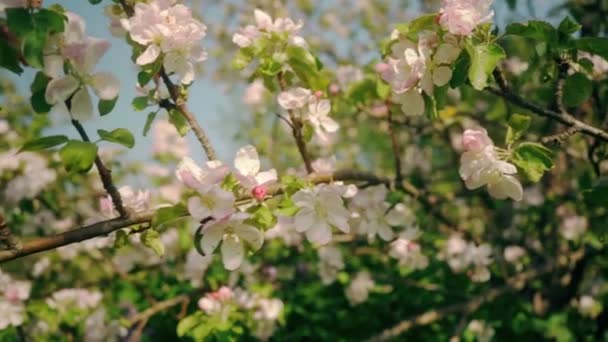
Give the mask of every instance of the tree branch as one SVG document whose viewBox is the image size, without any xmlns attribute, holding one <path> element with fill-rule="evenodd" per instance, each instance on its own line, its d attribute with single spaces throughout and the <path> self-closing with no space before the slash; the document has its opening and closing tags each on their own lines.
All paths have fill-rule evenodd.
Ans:
<svg viewBox="0 0 608 342">
<path fill-rule="evenodd" d="M 8 252 L 14 254 L 18 253 L 22 249 L 22 245 L 20 241 L 13 235 L 9 227 L 8 227 L 4 217 L 0 213 L 0 243 L 2 243 L 8 248 Z"/>
<path fill-rule="evenodd" d="M 565 111 L 560 113 L 556 111 L 544 108 L 536 104 L 531 102 L 512 92 L 506 84 L 499 81 L 500 77 L 504 80 L 500 72 L 495 70 L 494 75 L 499 85 L 499 88 L 492 87 L 488 87 L 487 91 L 495 95 L 499 96 L 512 103 L 528 110 L 536 114 L 559 122 L 570 127 L 576 127 L 583 133 L 592 136 L 605 142 L 608 142 L 608 133 L 600 129 L 578 120 Z"/>
<path fill-rule="evenodd" d="M 400 151 L 399 147 L 396 133 L 394 129 L 394 123 L 393 118 L 392 111 L 390 107 L 390 102 L 387 100 L 385 104 L 388 109 L 387 117 L 388 125 L 388 133 L 390 137 L 394 163 L 395 175 L 395 182 L 398 187 L 402 188 L 403 180 L 401 165 L 401 160 Z"/>
<path fill-rule="evenodd" d="M 303 125 L 302 121 L 294 114 L 293 110 L 288 110 L 290 118 L 293 137 L 294 137 L 297 147 L 305 165 L 308 174 L 314 172 L 308 151 L 306 145 L 302 131 Z M 287 87 L 282 72 L 277 75 L 280 90 L 285 91 Z"/>
<path fill-rule="evenodd" d="M 132 326 L 140 322 L 146 322 L 152 317 L 158 313 L 165 310 L 177 305 L 188 302 L 190 300 L 189 296 L 185 295 L 180 295 L 173 298 L 163 301 L 156 303 L 150 307 L 143 311 L 131 317 L 128 321 L 128 326 Z"/>
<path fill-rule="evenodd" d="M 137 224 L 150 223 L 155 213 L 153 210 L 148 212 L 132 213 L 126 217 L 121 217 L 100 222 L 68 231 L 64 233 L 48 237 L 37 238 L 23 243 L 22 249 L 16 252 L 12 251 L 0 251 L 0 263 L 16 259 L 25 256 L 54 249 L 74 243 L 83 241 L 97 237 L 105 236 L 119 229 L 129 227 Z M 374 184 L 390 184 L 389 180 L 364 172 L 353 170 L 344 170 L 329 174 L 325 174 L 311 175 L 308 180 L 314 184 L 327 183 L 334 181 L 340 181 L 363 182 Z M 276 195 L 281 194 L 283 190 L 279 185 L 268 190 L 269 195 Z M 250 200 L 250 195 L 239 199 L 239 201 Z"/>
<path fill-rule="evenodd" d="M 106 191 L 110 196 L 115 207 L 121 217 L 126 217 L 129 215 L 123 205 L 122 199 L 120 194 L 113 182 L 111 170 L 107 168 L 97 153 L 94 162 L 99 173 L 103 186 Z M 71 122 L 76 129 L 83 140 L 83 141 L 90 142 L 90 140 L 84 128 L 78 120 L 72 118 Z"/>
<path fill-rule="evenodd" d="M 500 287 L 494 288 L 472 298 L 468 301 L 452 305 L 439 309 L 430 310 L 426 312 L 403 321 L 392 327 L 369 339 L 368 341 L 385 341 L 393 339 L 415 326 L 427 325 L 444 318 L 452 314 L 463 312 L 473 313 L 484 304 L 510 291 L 517 289 L 530 280 L 534 279 L 551 272 L 556 268 L 557 264 L 553 261 L 549 261 L 541 267 L 524 272 L 510 278 L 506 279 L 506 284 Z"/>
</svg>

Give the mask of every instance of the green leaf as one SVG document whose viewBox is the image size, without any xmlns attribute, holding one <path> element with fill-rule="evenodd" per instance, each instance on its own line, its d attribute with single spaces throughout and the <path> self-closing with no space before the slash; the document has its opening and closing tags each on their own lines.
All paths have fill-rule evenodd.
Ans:
<svg viewBox="0 0 608 342">
<path fill-rule="evenodd" d="M 144 109 L 148 106 L 148 97 L 146 96 L 138 96 L 140 97 L 136 97 L 132 100 L 132 104 L 133 108 L 137 111 L 140 111 Z"/>
<path fill-rule="evenodd" d="M 608 177 L 602 177 L 594 184 L 593 188 L 582 191 L 586 202 L 591 206 L 605 207 L 608 206 Z"/>
<path fill-rule="evenodd" d="M 76 172 L 81 173 L 88 172 L 91 168 L 95 160 L 97 153 L 97 145 L 92 143 L 75 140 L 70 140 L 59 152 L 60 157 L 65 167 L 68 172 Z"/>
<path fill-rule="evenodd" d="M 40 8 L 34 15 L 35 24 L 39 27 L 43 28 L 45 32 L 53 34 L 56 33 L 63 32 L 65 28 L 65 16 L 64 16 L 56 11 L 43 8 Z"/>
<path fill-rule="evenodd" d="M 277 218 L 268 207 L 263 205 L 258 205 L 260 206 L 255 207 L 254 211 L 252 212 L 251 219 L 255 224 L 255 226 L 266 230 L 272 228 L 275 224 L 276 226 Z"/>
<path fill-rule="evenodd" d="M 278 211 L 281 215 L 290 217 L 295 215 L 299 210 L 299 209 L 295 204 L 292 199 L 286 196 L 283 196 L 280 201 L 278 205 Z"/>
<path fill-rule="evenodd" d="M 203 323 L 203 317 L 201 311 L 194 314 L 186 317 L 180 320 L 177 326 L 177 333 L 178 337 L 182 337 L 186 335 L 190 331 L 197 326 Z"/>
<path fill-rule="evenodd" d="M 51 110 L 52 106 L 46 102 L 45 94 L 45 90 L 40 90 L 33 93 L 30 99 L 30 103 L 32 107 L 33 110 L 37 113 L 47 113 Z"/>
<path fill-rule="evenodd" d="M 234 57 L 232 61 L 232 66 L 237 70 L 241 70 L 248 66 L 251 62 L 254 56 L 253 53 L 253 49 L 249 48 L 244 48 L 239 50 L 238 50 Z"/>
<path fill-rule="evenodd" d="M 177 110 L 174 109 L 169 111 L 169 121 L 174 125 L 178 132 L 181 136 L 185 136 L 188 131 L 189 131 L 190 127 L 185 119 Z"/>
<path fill-rule="evenodd" d="M 469 54 L 464 50 L 459 56 L 455 62 L 454 65 L 452 77 L 450 81 L 450 87 L 455 88 L 459 87 L 465 83 L 467 78 L 469 67 L 470 69 L 470 59 Z"/>
<path fill-rule="evenodd" d="M 391 86 L 385 82 L 379 77 L 378 78 L 376 84 L 376 92 L 379 98 L 382 99 L 387 99 L 391 92 Z"/>
<path fill-rule="evenodd" d="M 306 181 L 294 176 L 293 176 L 288 175 L 281 178 L 281 182 L 284 188 L 286 193 L 290 196 L 294 193 L 303 188 L 306 186 Z"/>
<path fill-rule="evenodd" d="M 578 39 L 575 43 L 576 47 L 580 50 L 586 51 L 600 56 L 607 60 L 608 60 L 608 38 L 604 37 L 585 37 Z"/>
<path fill-rule="evenodd" d="M 477 45 L 467 44 L 466 49 L 470 57 L 471 61 L 468 73 L 469 80 L 474 88 L 478 90 L 483 90 L 487 85 L 489 77 L 500 60 L 506 57 L 504 50 L 498 45 L 494 43 L 489 44 L 483 44 Z"/>
<path fill-rule="evenodd" d="M 41 71 L 40 71 L 36 73 L 34 80 L 31 85 L 30 88 L 31 92 L 34 93 L 40 91 L 45 91 L 47 85 L 51 79 L 50 77 L 49 77 Z"/>
<path fill-rule="evenodd" d="M 139 72 L 137 76 L 139 86 L 143 87 L 149 83 L 149 82 L 152 78 L 153 74 L 150 73 L 144 70 L 143 70 Z"/>
<path fill-rule="evenodd" d="M 113 248 L 115 249 L 119 249 L 123 247 L 128 245 L 130 242 L 129 237 L 126 231 L 122 229 L 116 232 L 115 240 L 114 243 Z"/>
<path fill-rule="evenodd" d="M 103 116 L 109 113 L 113 110 L 118 99 L 117 95 L 114 99 L 110 100 L 104 100 L 100 99 L 98 103 L 98 109 L 101 116 Z"/>
<path fill-rule="evenodd" d="M 37 68 L 42 68 L 43 64 L 43 51 L 46 44 L 46 40 L 47 36 L 45 32 L 40 30 L 34 30 L 29 33 L 24 37 L 23 42 L 23 56 L 26 62 L 31 66 Z"/>
<path fill-rule="evenodd" d="M 188 215 L 188 210 L 182 203 L 172 206 L 159 208 L 154 214 L 153 219 L 152 217 L 151 223 L 152 227 L 158 227 L 174 221 L 178 219 L 182 218 Z"/>
<path fill-rule="evenodd" d="M 563 89 L 563 100 L 565 105 L 569 107 L 575 107 L 581 104 L 591 96 L 593 86 L 591 81 L 583 73 L 579 72 L 567 77 L 564 84 Z"/>
<path fill-rule="evenodd" d="M 153 123 L 158 112 L 150 112 L 147 117 L 144 127 L 143 134 L 143 136 L 146 136 L 150 129 L 152 124 Z"/>
<path fill-rule="evenodd" d="M 94 5 L 98 4 L 102 2 L 102 0 L 89 0 L 89 3 Z"/>
<path fill-rule="evenodd" d="M 271 58 L 265 58 L 267 59 L 263 59 L 259 67 L 260 72 L 261 72 L 266 75 L 271 76 L 275 76 L 281 71 L 282 67 L 282 63 L 280 63 Z"/>
<path fill-rule="evenodd" d="M 131 148 L 134 146 L 135 142 L 134 138 L 131 132 L 124 128 L 117 128 L 110 132 L 106 131 L 107 130 L 100 129 L 97 131 L 99 135 L 102 140 L 115 143 L 120 144 L 126 147 Z"/>
<path fill-rule="evenodd" d="M 66 143 L 69 139 L 64 135 L 52 135 L 54 136 L 49 136 L 36 139 L 26 142 L 19 151 L 30 151 L 41 150 L 57 146 Z"/>
<path fill-rule="evenodd" d="M 16 49 L 9 45 L 9 43 L 3 39 L 0 39 L 0 51 L 3 51 L 0 54 L 0 66 L 15 73 L 19 75 L 24 71 L 19 64 L 19 53 Z"/>
<path fill-rule="evenodd" d="M 140 234 L 140 239 L 143 245 L 151 249 L 159 256 L 163 256 L 165 252 L 165 248 L 160 238 L 160 234 L 155 230 L 149 229 Z"/>
<path fill-rule="evenodd" d="M 557 32 L 555 28 L 550 24 L 546 22 L 541 21 L 531 20 L 524 24 L 518 23 L 508 25 L 506 29 L 506 33 L 510 35 L 516 35 L 527 38 L 547 43 L 550 46 L 557 42 Z"/>
<path fill-rule="evenodd" d="M 290 45 L 286 50 L 287 57 L 287 61 L 299 79 L 303 81 L 308 88 L 315 90 L 325 89 L 327 85 L 324 81 L 319 72 L 317 60 L 307 49 L 297 46 Z"/>
<path fill-rule="evenodd" d="M 558 28 L 558 31 L 563 34 L 568 36 L 580 30 L 582 26 L 576 22 L 571 19 L 570 17 L 567 17 L 563 19 Z"/>
<path fill-rule="evenodd" d="M 224 179 L 221 184 L 221 188 L 227 191 L 233 191 L 240 183 L 239 181 L 233 173 L 229 173 Z"/>
<path fill-rule="evenodd" d="M 15 7 L 5 9 L 7 23 L 9 31 L 18 37 L 23 37 L 25 36 L 34 30 L 34 23 L 32 19 L 32 15 L 27 8 Z"/>
<path fill-rule="evenodd" d="M 529 127 L 531 122 L 531 117 L 527 115 L 519 114 L 515 113 L 510 117 L 508 125 L 508 129 L 506 139 L 507 144 L 510 144 L 518 140 Z"/>
<path fill-rule="evenodd" d="M 537 143 L 522 143 L 516 148 L 512 161 L 518 166 L 519 166 L 531 181 L 536 182 L 540 180 L 545 171 L 552 169 L 554 165 L 553 160 L 553 152 L 547 148 Z"/>
<path fill-rule="evenodd" d="M 423 92 L 423 96 L 425 104 L 425 110 L 427 117 L 431 120 L 436 120 L 439 116 L 437 110 L 437 105 L 436 100 L 434 96 L 430 96 Z"/>
</svg>

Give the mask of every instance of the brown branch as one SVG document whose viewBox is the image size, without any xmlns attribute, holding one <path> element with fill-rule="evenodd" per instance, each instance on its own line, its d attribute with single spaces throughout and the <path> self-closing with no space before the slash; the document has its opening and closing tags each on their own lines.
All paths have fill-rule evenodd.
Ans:
<svg viewBox="0 0 608 342">
<path fill-rule="evenodd" d="M 163 301 L 156 303 L 150 307 L 143 311 L 135 315 L 129 319 L 127 325 L 132 326 L 138 323 L 142 322 L 146 322 L 152 317 L 158 313 L 174 306 L 188 302 L 190 300 L 189 296 L 185 295 L 180 295 L 173 298 Z"/>
<path fill-rule="evenodd" d="M 165 84 L 174 103 L 174 107 L 184 118 L 188 123 L 204 150 L 209 160 L 213 160 L 217 159 L 215 151 L 203 128 L 199 124 L 192 112 L 190 112 L 182 95 L 180 94 L 179 87 L 174 84 L 171 80 L 163 67 L 161 67 L 159 74 Z"/>
<path fill-rule="evenodd" d="M 37 238 L 23 243 L 22 249 L 17 252 L 11 251 L 0 251 L 0 263 L 16 259 L 25 256 L 41 252 L 55 249 L 60 247 L 98 237 L 107 235 L 117 230 L 138 224 L 150 223 L 155 213 L 151 211 L 139 213 L 132 213 L 126 217 L 121 217 L 100 222 L 68 231 L 64 233 L 48 237 Z M 353 170 L 344 170 L 329 174 L 312 175 L 307 179 L 314 184 L 327 183 L 335 181 L 365 182 L 369 184 L 390 184 L 389 180 L 364 172 Z M 268 189 L 269 195 L 278 195 L 282 193 L 282 189 L 279 185 Z M 245 196 L 238 201 L 251 200 L 251 196 Z"/>
<path fill-rule="evenodd" d="M 107 168 L 97 153 L 94 162 L 99 173 L 103 186 L 106 191 L 110 196 L 115 207 L 121 217 L 126 217 L 129 215 L 123 205 L 122 199 L 120 194 L 113 182 L 111 170 Z M 71 121 L 73 125 L 76 129 L 83 140 L 83 141 L 90 142 L 90 140 L 84 128 L 78 120 L 72 119 Z"/>
<path fill-rule="evenodd" d="M 14 254 L 18 253 L 22 249 L 22 245 L 20 241 L 13 235 L 10 229 L 7 225 L 6 221 L 3 215 L 0 214 L 0 242 L 4 244 L 8 248 L 8 252 Z"/>
<path fill-rule="evenodd" d="M 600 129 L 580 121 L 567 112 L 559 112 L 549 109 L 544 108 L 536 104 L 529 101 L 514 93 L 507 87 L 503 88 L 504 84 L 499 88 L 489 87 L 488 86 L 487 91 L 495 95 L 499 96 L 512 103 L 536 114 L 559 122 L 570 127 L 576 127 L 583 133 L 592 136 L 605 142 L 608 142 L 608 133 Z M 494 75 L 498 82 L 500 73 L 495 70 Z"/>
<path fill-rule="evenodd" d="M 531 280 L 553 271 L 557 266 L 554 261 L 550 261 L 542 266 L 506 279 L 506 284 L 500 287 L 493 288 L 464 302 L 452 305 L 439 309 L 434 309 L 407 319 L 371 338 L 367 341 L 385 341 L 393 339 L 415 326 L 427 325 L 442 319 L 452 314 L 463 312 L 473 313 L 484 304 L 508 292 L 521 288 L 523 284 Z"/>
<path fill-rule="evenodd" d="M 296 143 L 297 147 L 305 165 L 308 174 L 314 172 L 309 154 L 306 145 L 303 134 L 303 124 L 301 120 L 294 114 L 293 110 L 288 110 L 289 115 L 291 123 L 292 133 Z M 277 75 L 279 86 L 281 91 L 286 91 L 287 87 L 283 76 L 283 72 L 281 72 Z"/>
</svg>

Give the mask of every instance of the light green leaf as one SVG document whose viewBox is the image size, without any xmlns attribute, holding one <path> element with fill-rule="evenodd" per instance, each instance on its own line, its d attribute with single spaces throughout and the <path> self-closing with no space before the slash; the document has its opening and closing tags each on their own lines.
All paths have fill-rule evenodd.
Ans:
<svg viewBox="0 0 608 342">
<path fill-rule="evenodd" d="M 132 104 L 133 108 L 137 111 L 140 111 L 144 109 L 148 106 L 148 97 L 146 96 L 138 96 L 140 97 L 136 97 L 132 100 Z"/>
<path fill-rule="evenodd" d="M 277 220 L 276 216 L 272 212 L 267 206 L 259 205 L 255 207 L 254 206 L 252 211 L 248 211 L 252 214 L 250 219 L 253 221 L 255 226 L 264 229 L 270 229 L 276 224 Z"/>
<path fill-rule="evenodd" d="M 494 43 L 488 44 L 474 45 L 469 43 L 465 46 L 471 60 L 468 73 L 469 80 L 474 88 L 478 90 L 483 90 L 487 85 L 489 77 L 500 60 L 506 57 L 504 50 L 498 45 Z"/>
<path fill-rule="evenodd" d="M 114 243 L 113 248 L 118 249 L 128 245 L 130 242 L 127 232 L 124 230 L 118 230 L 116 233 L 115 239 Z"/>
<path fill-rule="evenodd" d="M 155 212 L 151 222 L 152 227 L 158 227 L 184 217 L 188 215 L 188 211 L 184 204 L 179 203 L 173 206 L 165 207 L 160 208 Z"/>
<path fill-rule="evenodd" d="M 95 160 L 97 153 L 97 145 L 92 143 L 75 140 L 70 140 L 59 152 L 60 157 L 67 171 L 72 172 L 84 173 L 90 170 Z"/>
<path fill-rule="evenodd" d="M 552 169 L 554 165 L 553 160 L 553 152 L 547 148 L 537 143 L 528 143 L 521 143 L 516 149 L 512 160 L 527 176 L 531 181 L 536 182 L 540 180 L 545 171 Z"/>
<path fill-rule="evenodd" d="M 149 229 L 141 233 L 140 239 L 143 245 L 151 249 L 159 256 L 163 256 L 165 252 L 165 248 L 160 238 L 160 234 L 155 230 Z"/>
<path fill-rule="evenodd" d="M 150 129 L 152 124 L 154 121 L 157 114 L 157 112 L 150 112 L 147 116 L 146 122 L 145 123 L 143 132 L 143 136 L 146 136 Z"/>
<path fill-rule="evenodd" d="M 43 64 L 43 52 L 46 42 L 47 35 L 45 31 L 39 30 L 34 30 L 25 35 L 23 42 L 23 56 L 26 62 L 31 66 L 37 68 L 42 68 Z"/>
<path fill-rule="evenodd" d="M 580 30 L 582 26 L 573 20 L 569 17 L 567 17 L 563 19 L 558 28 L 558 31 L 563 34 L 568 36 Z"/>
<path fill-rule="evenodd" d="M 520 138 L 530 126 L 531 120 L 530 116 L 521 114 L 516 113 L 510 116 L 507 133 L 506 140 L 507 144 L 511 144 Z"/>
<path fill-rule="evenodd" d="M 185 136 L 188 131 L 189 131 L 190 127 L 184 117 L 176 110 L 174 109 L 169 111 L 169 121 L 174 125 L 178 132 L 181 136 Z"/>
<path fill-rule="evenodd" d="M 131 132 L 124 128 L 117 128 L 110 132 L 106 131 L 107 130 L 100 129 L 97 131 L 99 135 L 102 140 L 115 143 L 120 144 L 126 147 L 131 148 L 134 146 L 135 142 L 134 138 Z"/>
<path fill-rule="evenodd" d="M 203 317 L 201 312 L 198 312 L 194 314 L 186 317 L 179 321 L 178 325 L 177 326 L 177 334 L 180 338 L 184 336 L 195 327 L 203 323 Z"/>
<path fill-rule="evenodd" d="M 64 135 L 54 135 L 40 138 L 26 142 L 19 151 L 33 151 L 45 149 L 57 146 L 66 143 L 69 139 Z"/>
</svg>

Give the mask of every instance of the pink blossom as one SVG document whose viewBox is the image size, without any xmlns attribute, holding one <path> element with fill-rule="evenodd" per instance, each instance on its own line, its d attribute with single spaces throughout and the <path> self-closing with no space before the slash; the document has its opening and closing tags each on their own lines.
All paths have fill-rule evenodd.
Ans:
<svg viewBox="0 0 608 342">
<path fill-rule="evenodd" d="M 464 133 L 462 137 L 462 144 L 465 150 L 470 151 L 480 151 L 487 146 L 492 146 L 493 144 L 485 129 L 481 128 L 482 129 L 467 129 Z"/>
<path fill-rule="evenodd" d="M 263 185 L 258 185 L 253 188 L 251 192 L 253 197 L 259 201 L 263 201 L 266 196 L 267 192 L 267 187 Z"/>
<path fill-rule="evenodd" d="M 479 24 L 489 21 L 495 13 L 489 9 L 493 0 L 444 0 L 442 8 L 440 10 L 439 23 L 452 34 L 464 36 L 469 36 Z"/>
</svg>

